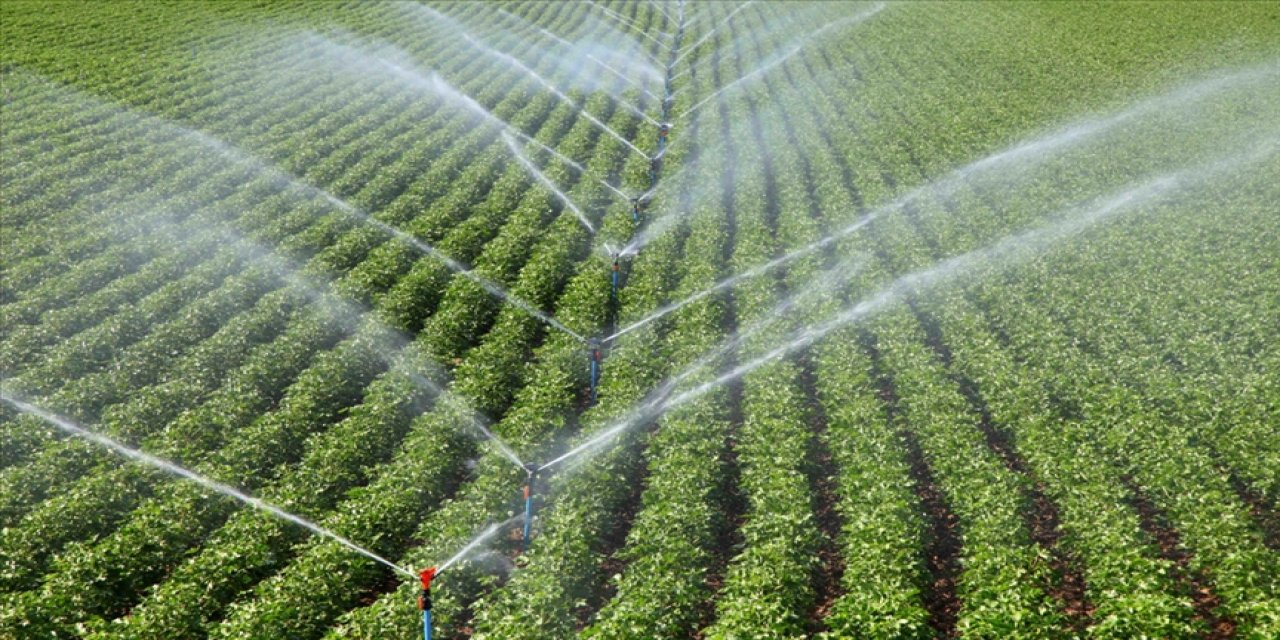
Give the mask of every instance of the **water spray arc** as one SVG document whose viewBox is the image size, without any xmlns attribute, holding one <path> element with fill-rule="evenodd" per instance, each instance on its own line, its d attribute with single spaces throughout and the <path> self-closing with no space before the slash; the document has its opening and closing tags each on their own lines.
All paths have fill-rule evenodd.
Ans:
<svg viewBox="0 0 1280 640">
<path fill-rule="evenodd" d="M 807 35 L 803 41 L 793 46 L 783 54 L 778 56 L 712 93 L 690 107 L 680 114 L 679 118 L 685 118 L 693 114 L 713 99 L 760 76 L 770 70 L 785 62 L 800 52 L 814 40 L 828 31 L 846 26 L 856 25 L 869 19 L 884 9 L 886 5 L 881 2 L 862 12 L 828 24 Z"/>
<path fill-rule="evenodd" d="M 642 84 L 608 63 L 602 60 L 594 54 L 588 52 L 582 56 L 594 63 L 604 70 L 624 81 L 650 98 L 657 99 L 658 97 Z M 513 20 L 518 20 L 526 25 L 533 26 L 540 35 L 572 50 L 577 50 L 579 45 L 543 27 L 529 24 L 524 19 L 501 8 L 495 10 Z M 657 75 L 655 70 L 653 75 Z"/>
<path fill-rule="evenodd" d="M 292 189 L 324 200 L 337 209 L 361 223 L 372 226 L 387 235 L 403 242 L 423 254 L 437 260 L 450 270 L 474 282 L 491 295 L 518 308 L 544 323 L 581 341 L 585 338 L 528 302 L 516 296 L 497 283 L 477 274 L 471 269 L 413 235 L 379 220 L 360 208 L 318 187 L 306 183 L 286 172 L 244 151 L 200 131 L 183 129 L 200 143 L 268 175 Z M 469 109 L 485 116 L 516 136 L 535 144 L 585 172 L 585 169 L 494 116 L 473 100 L 454 89 L 435 74 L 427 78 L 385 60 L 378 60 L 383 68 L 392 71 L 397 77 L 426 85 L 441 95 L 461 102 Z"/>
<path fill-rule="evenodd" d="M 559 199 L 575 216 L 582 225 L 592 234 L 596 234 L 596 228 L 581 209 L 525 156 L 516 144 L 512 137 L 503 130 L 501 137 L 508 148 L 521 165 L 541 184 Z"/>
<path fill-rule="evenodd" d="M 354 552 L 410 578 L 417 577 L 414 573 L 359 545 L 346 538 L 303 518 L 227 485 L 203 476 L 169 461 L 127 446 L 113 439 L 74 423 L 67 419 L 4 393 L 0 393 L 0 400 L 23 413 L 35 416 L 71 435 L 83 438 L 112 451 L 119 455 L 194 482 L 206 488 L 299 526 L 315 534 L 329 539 Z"/>
<path fill-rule="evenodd" d="M 695 50 L 700 45 L 713 35 L 723 26 L 727 23 L 739 12 L 743 9 L 752 4 L 755 0 L 748 0 L 738 6 L 723 19 L 694 43 L 687 48 L 682 50 L 671 62 L 671 66 L 675 65 L 687 55 Z"/>
<path fill-rule="evenodd" d="M 439 565 L 421 569 L 415 577 L 419 580 L 421 587 L 417 600 L 417 606 L 422 615 L 424 640 L 431 640 L 433 633 L 431 586 L 439 576 L 458 562 L 465 558 L 486 541 L 515 522 L 519 515 L 506 521 L 490 525 L 450 558 Z"/>
<path fill-rule="evenodd" d="M 657 39 L 640 29 L 640 26 L 630 19 L 608 8 L 598 4 L 590 0 L 587 0 L 589 4 L 599 9 L 607 15 L 613 18 L 623 25 L 635 28 L 640 35 L 669 51 L 674 51 L 673 47 L 666 44 Z M 677 43 L 676 48 L 679 48 Z"/>
<path fill-rule="evenodd" d="M 636 153 L 648 157 L 645 153 L 613 129 L 590 113 L 586 109 L 564 93 L 549 81 L 520 61 L 511 55 L 496 50 L 479 41 L 469 34 L 463 33 L 461 37 L 478 50 L 504 61 L 522 71 L 541 85 L 564 103 L 577 110 L 579 114 L 601 130 L 622 143 Z M 656 125 L 656 121 L 634 107 L 621 101 L 617 103 L 639 117 Z"/>
<path fill-rule="evenodd" d="M 539 468 L 536 464 L 530 463 L 523 466 L 523 468 L 526 472 L 526 479 L 523 488 L 523 495 L 524 503 L 521 546 L 522 552 L 527 551 L 528 543 L 531 535 L 531 531 L 533 512 L 533 492 Z"/>
</svg>

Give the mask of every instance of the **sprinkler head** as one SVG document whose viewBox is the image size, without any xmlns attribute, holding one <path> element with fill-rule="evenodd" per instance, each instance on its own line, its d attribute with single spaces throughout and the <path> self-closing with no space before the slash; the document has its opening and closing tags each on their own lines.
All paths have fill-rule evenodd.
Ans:
<svg viewBox="0 0 1280 640">
<path fill-rule="evenodd" d="M 535 476 L 540 467 L 534 463 L 527 463 L 523 465 L 523 467 L 530 479 Z"/>
<path fill-rule="evenodd" d="M 434 567 L 432 567 L 421 570 L 419 574 L 423 590 L 430 590 L 430 585 L 438 570 Z"/>
</svg>

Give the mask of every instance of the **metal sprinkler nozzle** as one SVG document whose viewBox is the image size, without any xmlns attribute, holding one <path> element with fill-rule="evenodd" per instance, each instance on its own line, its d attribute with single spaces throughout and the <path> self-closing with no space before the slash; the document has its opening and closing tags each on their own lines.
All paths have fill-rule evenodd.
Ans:
<svg viewBox="0 0 1280 640">
<path fill-rule="evenodd" d="M 526 472 L 529 479 L 532 479 L 540 469 L 538 465 L 534 463 L 524 463 L 523 468 Z"/>
</svg>

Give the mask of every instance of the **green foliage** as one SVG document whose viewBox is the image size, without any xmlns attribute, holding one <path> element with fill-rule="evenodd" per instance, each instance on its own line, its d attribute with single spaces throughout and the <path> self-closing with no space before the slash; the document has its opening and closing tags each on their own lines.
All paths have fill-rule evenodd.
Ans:
<svg viewBox="0 0 1280 640">
<path fill-rule="evenodd" d="M 529 461 L 544 461 L 624 420 L 665 381 L 736 336 L 724 354 L 668 391 L 688 392 L 855 304 L 868 310 L 858 321 L 625 431 L 589 457 L 540 476 L 529 552 L 506 531 L 435 584 L 437 634 L 447 638 L 1105 638 L 1280 635 L 1275 508 L 1280 489 L 1275 181 L 1253 166 L 1183 180 L 1163 201 L 1127 203 L 1118 214 L 1003 261 L 962 257 L 1095 206 L 1099 198 L 1275 135 L 1278 18 L 1269 4 L 890 4 L 856 27 L 841 20 L 871 4 L 607 1 L 594 3 L 433 4 L 492 48 L 513 54 L 640 150 L 655 150 L 654 130 L 631 106 L 657 119 L 661 81 L 634 87 L 584 56 L 668 64 L 675 129 L 650 206 L 638 223 L 601 180 L 639 194 L 649 189 L 649 163 L 520 70 L 461 44 L 455 28 L 416 3 L 178 3 L 1 3 L 0 204 L 0 369 L 6 391 L 293 511 L 408 568 L 439 564 L 487 526 L 516 514 L 522 474 L 477 433 L 479 420 Z M 419 635 L 415 585 L 337 544 L 99 449 L 0 404 L 0 638 L 387 638 Z M 591 217 L 595 235 L 512 159 L 497 130 L 388 65 L 354 63 L 331 43 L 377 52 L 403 69 L 437 73 L 507 123 L 583 166 L 576 169 L 529 144 L 524 152 Z M 804 256 L 685 306 L 609 344 L 598 404 L 588 403 L 584 345 L 485 290 L 480 277 L 585 336 L 606 334 L 769 260 L 807 246 Z M 624 244 L 664 220 L 675 222 L 625 262 L 624 287 L 613 297 L 603 243 Z M 1016 159 L 953 175 L 952 170 L 1073 122 L 1078 128 Z M 364 212 L 466 266 L 466 275 L 359 219 Z M 1205 76 L 1211 89 L 1142 102 Z M 810 244 L 871 214 L 875 222 L 817 247 Z M 1241 89 L 1228 73 L 1248 66 L 1263 79 Z M 900 278 L 960 258 L 935 280 Z M 680 114 L 729 86 L 688 118 Z"/>
</svg>

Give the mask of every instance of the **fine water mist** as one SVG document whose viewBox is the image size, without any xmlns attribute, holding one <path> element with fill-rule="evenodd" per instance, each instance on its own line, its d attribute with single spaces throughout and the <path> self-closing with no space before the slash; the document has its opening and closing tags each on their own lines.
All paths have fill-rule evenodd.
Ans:
<svg viewBox="0 0 1280 640">
<path fill-rule="evenodd" d="M 973 275 L 982 267 L 1008 268 L 1033 257 L 1123 211 L 1156 202 L 1176 193 L 1270 158 L 1280 152 L 1280 135 L 1269 131 L 1267 136 L 1244 153 L 1226 156 L 1194 167 L 1154 177 L 1056 217 L 1057 221 L 1007 238 L 992 245 L 941 261 L 935 265 L 900 277 L 825 321 L 801 329 L 762 355 L 737 365 L 714 379 L 673 396 L 668 395 L 679 381 L 689 378 L 689 369 L 661 385 L 651 397 L 620 421 L 542 466 L 547 468 L 575 460 L 579 464 L 590 458 L 625 432 L 698 398 L 775 360 L 807 347 L 834 331 L 879 312 L 908 293 L 915 293 Z M 704 357 L 694 366 L 699 366 L 713 358 Z"/>
<path fill-rule="evenodd" d="M 700 356 L 679 373 L 670 377 L 647 395 L 640 405 L 619 422 L 546 463 L 540 468 L 545 469 L 562 464 L 607 443 L 622 433 L 659 415 L 669 394 L 685 381 L 715 363 L 747 341 L 778 322 L 788 320 L 793 309 L 799 306 L 832 294 L 833 290 L 861 272 L 867 261 L 865 257 L 857 256 L 845 260 L 835 267 L 817 276 L 812 286 L 779 302 L 773 309 L 751 324 L 736 331 L 732 337 Z"/>
<path fill-rule="evenodd" d="M 623 25 L 634 29 L 626 32 L 628 34 L 634 33 L 643 37 L 658 45 L 668 51 L 672 50 L 669 45 L 654 37 L 645 32 L 642 26 L 636 23 L 629 18 L 597 3 L 590 0 L 586 2 L 616 20 Z"/>
<path fill-rule="evenodd" d="M 637 60 L 635 54 L 630 54 L 616 47 L 591 39 L 581 39 L 571 41 L 543 27 L 527 23 L 524 19 L 498 7 L 498 13 L 520 23 L 527 28 L 533 28 L 537 33 L 569 50 L 561 59 L 560 69 L 565 69 L 566 65 L 573 65 L 575 61 L 586 60 L 596 67 L 620 79 L 654 100 L 660 99 L 647 88 L 646 83 L 661 85 L 665 78 L 659 68 L 646 60 Z M 597 81 L 599 73 L 591 74 L 581 65 L 574 65 L 569 77 L 586 80 L 582 84 L 585 91 L 601 90 L 610 91 L 615 98 L 623 98 L 622 92 L 613 90 L 610 84 Z M 579 86 L 579 82 L 574 82 L 574 86 Z"/>
<path fill-rule="evenodd" d="M 683 119 L 694 113 L 709 102 L 727 92 L 752 81 L 796 55 L 804 48 L 830 31 L 856 25 L 866 21 L 884 9 L 886 5 L 882 2 L 862 12 L 830 23 L 803 37 L 800 42 L 791 46 L 784 52 L 761 63 L 755 68 L 709 95 L 688 108 L 677 117 Z"/>
<path fill-rule="evenodd" d="M 511 55 L 498 51 L 482 43 L 473 37 L 465 33 L 461 36 L 476 49 L 506 62 L 524 73 L 544 87 L 545 89 L 570 107 L 578 110 L 578 114 L 590 122 L 603 132 L 609 135 L 643 157 L 649 156 L 616 131 L 593 115 L 547 80 Z M 634 114 L 657 126 L 657 122 L 632 106 L 619 102 L 619 105 L 629 110 Z"/>
<path fill-rule="evenodd" d="M 504 62 L 522 72 L 564 103 L 577 110 L 580 116 L 586 119 L 602 131 L 612 136 L 641 155 L 648 156 L 606 124 L 587 111 L 584 106 L 580 105 L 561 90 L 557 86 L 514 56 L 494 48 L 470 33 L 465 26 L 456 20 L 424 5 L 411 5 L 415 10 L 426 14 L 434 20 L 445 22 L 464 42 L 479 52 Z M 637 108 L 620 100 L 615 95 L 610 94 L 619 105 L 641 118 L 649 121 L 656 126 L 658 123 L 650 118 Z"/>
<path fill-rule="evenodd" d="M 499 523 L 492 524 L 475 537 L 451 557 L 439 565 L 437 569 L 437 574 L 443 572 L 461 560 L 472 554 L 479 547 L 495 535 L 523 519 L 523 514 L 519 514 Z"/>
<path fill-rule="evenodd" d="M 681 53 L 672 61 L 672 66 L 678 63 L 714 34 L 722 27 L 726 24 L 739 12 L 755 2 L 752 0 L 746 0 L 731 11 L 727 16 L 717 23 L 695 42 L 681 49 Z"/>
</svg>

